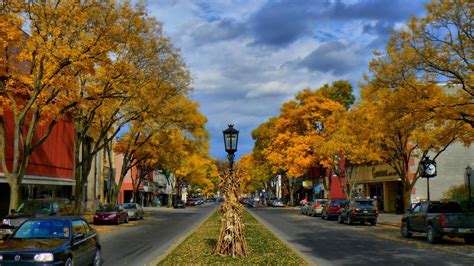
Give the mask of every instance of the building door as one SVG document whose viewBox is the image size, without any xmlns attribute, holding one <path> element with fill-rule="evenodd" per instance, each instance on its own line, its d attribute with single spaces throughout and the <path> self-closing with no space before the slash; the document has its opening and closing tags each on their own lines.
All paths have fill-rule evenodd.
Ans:
<svg viewBox="0 0 474 266">
<path fill-rule="evenodd" d="M 376 198 L 377 206 L 377 208 L 381 211 L 385 210 L 384 209 L 384 205 L 383 202 L 384 198 L 383 191 L 383 183 L 377 183 L 375 184 L 370 184 L 370 197 L 372 198 Z"/>
<path fill-rule="evenodd" d="M 133 191 L 129 190 L 125 190 L 124 193 L 124 203 L 128 203 L 132 202 L 133 196 Z"/>
</svg>

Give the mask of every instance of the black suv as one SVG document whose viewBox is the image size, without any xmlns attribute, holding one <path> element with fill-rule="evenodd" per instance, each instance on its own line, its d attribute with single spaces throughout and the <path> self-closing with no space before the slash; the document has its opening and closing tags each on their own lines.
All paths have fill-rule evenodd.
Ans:
<svg viewBox="0 0 474 266">
<path fill-rule="evenodd" d="M 362 224 L 368 222 L 372 225 L 376 225 L 377 222 L 378 212 L 374 205 L 372 200 L 365 200 L 353 199 L 346 204 L 344 208 L 342 208 L 338 217 L 338 222 L 340 223 L 347 222 L 347 224 L 351 225 L 355 222 L 358 222 Z"/>
</svg>

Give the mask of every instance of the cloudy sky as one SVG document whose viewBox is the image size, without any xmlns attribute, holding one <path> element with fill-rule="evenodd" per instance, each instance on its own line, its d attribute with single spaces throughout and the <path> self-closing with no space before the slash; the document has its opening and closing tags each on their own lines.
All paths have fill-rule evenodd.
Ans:
<svg viewBox="0 0 474 266">
<path fill-rule="evenodd" d="M 148 8 L 151 14 L 163 23 L 165 34 L 171 38 L 175 46 L 179 48 L 194 78 L 192 98 L 200 103 L 201 110 L 208 119 L 207 127 L 211 134 L 211 155 L 217 158 L 225 158 L 221 131 L 226 128 L 228 123 L 233 123 L 240 131 L 240 136 L 238 156 L 251 152 L 253 145 L 251 131 L 270 117 L 278 115 L 281 104 L 291 99 L 298 91 L 308 87 L 317 88 L 324 84 L 340 79 L 350 80 L 358 93 L 357 83 L 366 71 L 374 49 L 383 50 L 392 30 L 401 28 L 410 16 L 423 16 L 425 1 L 411 0 L 362 0 L 358 1 L 304 0 L 264 0 L 148 0 Z"/>
</svg>

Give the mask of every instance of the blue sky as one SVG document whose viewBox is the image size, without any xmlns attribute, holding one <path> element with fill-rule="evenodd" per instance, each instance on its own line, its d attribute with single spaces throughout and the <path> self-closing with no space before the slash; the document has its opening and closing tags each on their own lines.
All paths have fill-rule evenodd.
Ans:
<svg viewBox="0 0 474 266">
<path fill-rule="evenodd" d="M 192 98 L 200 103 L 201 112 L 208 117 L 207 127 L 211 135 L 211 155 L 222 160 L 226 156 L 223 145 L 222 131 L 230 122 L 241 131 L 237 157 L 250 152 L 253 146 L 251 131 L 270 117 L 278 115 L 281 104 L 289 100 L 299 91 L 305 88 L 318 88 L 325 83 L 341 79 L 349 80 L 358 92 L 357 84 L 367 70 L 374 49 L 383 50 L 392 30 L 401 28 L 411 16 L 423 16 L 426 1 L 410 0 L 362 0 L 358 1 L 306 0 L 263 1 L 249 0 L 148 0 L 149 13 L 163 23 L 165 34 L 171 38 L 175 46 L 179 49 L 193 76 L 193 89 Z"/>
</svg>

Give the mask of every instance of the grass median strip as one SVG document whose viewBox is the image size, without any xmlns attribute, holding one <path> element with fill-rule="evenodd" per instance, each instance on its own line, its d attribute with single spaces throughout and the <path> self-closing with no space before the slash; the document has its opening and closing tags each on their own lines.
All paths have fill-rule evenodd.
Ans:
<svg viewBox="0 0 474 266">
<path fill-rule="evenodd" d="M 203 265 L 216 264 L 232 264 L 237 265 L 260 264 L 283 265 L 306 265 L 306 262 L 286 246 L 275 236 L 245 210 L 244 214 L 245 232 L 250 255 L 245 258 L 237 258 L 213 256 L 212 253 L 216 245 L 219 234 L 220 226 L 220 218 L 217 210 L 213 215 L 182 243 L 157 265 L 180 265 L 199 264 Z"/>
</svg>

